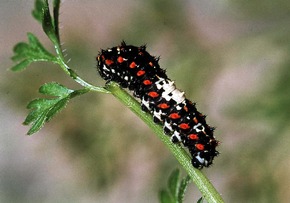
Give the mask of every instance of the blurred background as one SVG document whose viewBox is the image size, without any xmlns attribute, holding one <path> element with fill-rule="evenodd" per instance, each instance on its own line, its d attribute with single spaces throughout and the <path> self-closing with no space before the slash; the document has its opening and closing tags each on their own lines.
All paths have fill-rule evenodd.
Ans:
<svg viewBox="0 0 290 203">
<path fill-rule="evenodd" d="M 161 0 L 136 1 L 130 0 L 85 1 L 67 0 L 61 4 L 61 36 L 71 68 L 75 69 L 81 77 L 96 85 L 104 85 L 104 81 L 97 75 L 95 58 L 101 48 L 116 47 L 123 39 L 129 44 L 138 46 L 146 44 L 150 54 L 161 57 L 160 65 L 167 70 L 168 76 L 175 81 L 178 87 L 186 92 L 188 98 L 196 102 L 199 110 L 208 116 L 208 124 L 217 127 L 215 135 L 222 142 L 218 149 L 221 153 L 212 167 L 203 170 L 223 197 L 226 202 L 288 202 L 290 198 L 290 151 L 289 147 L 290 117 L 290 2 L 282 0 L 270 1 L 248 1 L 236 0 L 232 1 L 190 0 L 181 1 L 173 0 L 169 1 Z M 27 41 L 26 32 L 33 32 L 49 50 L 53 52 L 53 47 L 42 31 L 41 25 L 30 16 L 34 5 L 34 0 L 27 1 L 0 1 L 0 51 L 1 67 L 0 82 L 1 106 L 0 120 L 0 202 L 126 202 L 133 203 L 158 202 L 158 191 L 166 187 L 168 176 L 172 171 L 180 166 L 169 151 L 146 125 L 112 96 L 99 93 L 90 93 L 72 100 L 67 107 L 38 133 L 30 137 L 25 135 L 29 127 L 21 125 L 29 111 L 24 108 L 30 100 L 41 96 L 37 91 L 40 86 L 47 82 L 56 81 L 72 88 L 80 88 L 77 84 L 69 78 L 55 65 L 48 63 L 35 63 L 22 73 L 12 73 L 9 69 L 13 64 L 11 60 L 13 46 L 20 41 Z M 201 196 L 194 184 L 191 184 L 185 198 L 185 202 L 195 202 Z"/>
</svg>

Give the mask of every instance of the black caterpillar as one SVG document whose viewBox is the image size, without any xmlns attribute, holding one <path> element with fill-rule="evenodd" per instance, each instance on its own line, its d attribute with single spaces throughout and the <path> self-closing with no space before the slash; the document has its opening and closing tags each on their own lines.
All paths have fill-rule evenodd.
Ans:
<svg viewBox="0 0 290 203">
<path fill-rule="evenodd" d="M 182 142 L 185 147 L 187 147 L 192 157 L 192 162 L 193 166 L 200 169 L 211 165 L 215 156 L 219 154 L 216 150 L 218 143 L 213 134 L 214 128 L 209 126 L 206 122 L 205 116 L 196 109 L 195 104 L 185 98 L 184 93 L 177 89 L 172 81 L 166 75 L 165 70 L 161 69 L 158 63 L 159 59 L 150 55 L 146 50 L 145 46 L 138 47 L 126 45 L 123 41 L 120 46 L 115 47 L 105 50 L 101 50 L 97 58 L 98 64 L 98 71 L 103 79 L 110 81 L 114 81 L 120 84 L 124 88 L 128 88 L 133 91 L 134 96 L 141 99 L 141 104 L 142 110 L 150 112 L 153 116 L 154 122 L 163 124 L 164 132 L 170 135 L 173 143 Z"/>
</svg>

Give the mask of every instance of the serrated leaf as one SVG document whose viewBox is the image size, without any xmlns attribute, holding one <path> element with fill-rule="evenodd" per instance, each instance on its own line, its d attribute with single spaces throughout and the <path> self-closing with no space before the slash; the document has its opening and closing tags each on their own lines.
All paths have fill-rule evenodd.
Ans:
<svg viewBox="0 0 290 203">
<path fill-rule="evenodd" d="M 47 122 L 50 121 L 53 117 L 55 115 L 65 107 L 68 102 L 70 98 L 71 97 L 66 97 L 60 100 L 54 105 L 50 109 L 47 114 L 46 117 L 47 117 L 46 120 Z"/>
<path fill-rule="evenodd" d="M 54 104 L 56 102 L 55 99 L 47 99 L 43 98 L 40 98 L 36 99 L 32 101 L 27 105 L 27 109 L 39 109 L 44 107 L 45 106 L 50 106 Z"/>
<path fill-rule="evenodd" d="M 31 135 L 35 133 L 40 130 L 43 126 L 45 122 L 46 118 L 46 112 L 44 112 L 46 111 L 42 112 L 40 116 L 37 117 L 37 119 L 35 119 L 32 126 L 27 133 L 27 135 Z"/>
<path fill-rule="evenodd" d="M 12 58 L 12 60 L 16 62 L 21 61 L 19 63 L 11 68 L 12 71 L 19 71 L 24 69 L 33 62 L 40 61 L 50 61 L 54 62 L 57 61 L 56 57 L 45 49 L 39 41 L 32 33 L 28 33 L 28 43 L 21 42 L 16 45 L 15 46 L 13 50 L 15 54 Z"/>
<path fill-rule="evenodd" d="M 23 123 L 24 125 L 28 125 L 34 121 L 36 120 L 36 118 L 40 116 L 41 112 L 34 110 L 30 112 Z"/>
<path fill-rule="evenodd" d="M 42 23 L 43 15 L 43 8 L 45 4 L 44 0 L 36 0 L 35 2 L 34 11 L 33 9 L 32 14 L 35 19 L 41 23 Z"/>
<path fill-rule="evenodd" d="M 37 59 L 51 60 L 56 58 L 55 57 L 55 56 L 46 50 L 40 42 L 37 37 L 32 34 L 33 33 L 27 33 L 30 47 L 29 51 L 31 51 L 29 55 L 27 56 L 33 56 Z"/>
<path fill-rule="evenodd" d="M 31 124 L 32 125 L 30 129 L 27 134 L 30 135 L 40 130 L 46 122 L 50 121 L 55 115 L 65 107 L 69 100 L 72 96 L 70 95 L 75 92 L 74 91 L 69 89 L 62 85 L 57 83 L 49 83 L 42 85 L 39 90 L 41 93 L 49 96 L 53 96 L 56 98 L 39 98 L 32 101 L 27 105 L 27 108 L 31 110 L 30 112 L 23 123 L 23 124 L 27 125 Z"/>
<path fill-rule="evenodd" d="M 29 60 L 25 60 L 27 59 L 24 60 L 19 63 L 15 65 L 10 69 L 13 71 L 19 71 L 23 70 L 30 65 L 33 61 Z"/>
<path fill-rule="evenodd" d="M 71 90 L 60 84 L 55 82 L 51 82 L 53 83 L 47 83 L 41 86 L 39 90 L 40 93 L 51 96 L 64 96 L 69 94 L 73 92 L 73 90 Z"/>
<path fill-rule="evenodd" d="M 27 134 L 30 135 L 38 131 L 43 127 L 44 123 L 50 120 L 63 106 L 58 105 L 59 99 L 47 100 L 49 99 L 38 99 L 33 101 L 27 106 L 32 107 L 34 107 L 30 113 L 28 115 L 25 120 L 23 124 L 27 125 L 32 124 L 31 128 L 30 129 Z"/>
<path fill-rule="evenodd" d="M 160 202 L 163 203 L 174 203 L 174 201 L 170 194 L 166 191 L 164 190 L 163 189 L 160 193 Z"/>
<path fill-rule="evenodd" d="M 63 109 L 71 98 L 87 93 L 89 89 L 72 90 L 58 83 L 53 82 L 42 85 L 39 89 L 39 92 L 45 95 L 49 96 L 53 96 L 53 98 L 39 98 L 32 101 L 26 107 L 31 110 L 23 123 L 25 125 L 31 124 L 31 127 L 27 134 L 30 135 L 40 130 L 46 122 L 48 122 L 59 112 Z"/>
<path fill-rule="evenodd" d="M 29 45 L 27 43 L 21 42 L 17 44 L 16 44 L 13 49 L 13 52 L 18 55 L 13 56 L 12 59 L 14 61 L 18 61 L 24 58 L 26 58 L 26 53 L 28 49 L 29 51 Z"/>
<path fill-rule="evenodd" d="M 34 125 L 36 124 L 34 123 L 40 122 L 37 120 L 43 120 L 43 124 L 46 119 L 45 117 L 44 121 L 41 117 L 49 112 L 49 109 L 58 101 L 55 99 L 46 99 L 40 98 L 42 99 L 36 99 L 30 102 L 27 106 L 28 109 L 31 109 L 31 111 L 28 115 L 23 123 L 24 125 L 28 125 L 32 123 Z M 43 126 L 41 125 L 37 125 L 41 127 Z M 42 113 L 46 112 L 45 113 L 45 114 Z"/>
<path fill-rule="evenodd" d="M 179 179 L 180 171 L 177 169 L 173 171 L 170 176 L 168 182 L 168 187 L 170 192 L 175 199 L 178 199 L 175 197 L 177 197 L 179 182 L 178 183 Z"/>
</svg>

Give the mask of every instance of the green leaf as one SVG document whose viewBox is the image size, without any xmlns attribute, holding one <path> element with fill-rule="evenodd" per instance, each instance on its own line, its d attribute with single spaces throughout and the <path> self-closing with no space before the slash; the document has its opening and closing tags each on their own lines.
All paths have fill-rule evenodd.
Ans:
<svg viewBox="0 0 290 203">
<path fill-rule="evenodd" d="M 183 202 L 185 194 L 187 187 L 190 182 L 191 181 L 190 176 L 187 175 L 187 176 L 183 178 L 180 184 L 177 196 L 178 203 L 179 201 L 180 203 Z"/>
<path fill-rule="evenodd" d="M 49 108 L 51 109 L 47 112 L 47 118 L 46 120 L 47 122 L 51 120 L 53 117 L 55 115 L 61 110 L 65 107 L 68 102 L 70 98 L 71 97 L 66 97 L 60 100 L 51 107 L 53 108 Z"/>
<path fill-rule="evenodd" d="M 23 70 L 31 64 L 33 62 L 30 60 L 26 59 L 22 61 L 15 65 L 10 69 L 13 71 L 19 71 Z"/>
<path fill-rule="evenodd" d="M 43 10 L 43 17 L 42 26 L 44 31 L 52 42 L 55 44 L 56 43 L 58 43 L 58 39 L 55 32 L 55 28 L 54 23 L 51 16 L 48 3 L 48 0 L 45 0 L 44 3 L 42 10 Z"/>
<path fill-rule="evenodd" d="M 36 99 L 30 102 L 27 106 L 28 109 L 37 109 L 42 107 L 43 106 L 49 106 L 53 104 L 54 103 L 54 99 L 47 99 L 43 98 L 40 98 Z"/>
<path fill-rule="evenodd" d="M 190 181 L 190 177 L 188 176 L 187 176 L 180 181 L 180 171 L 177 169 L 171 173 L 171 174 L 168 180 L 168 191 L 164 190 L 163 189 L 160 193 L 160 202 L 163 203 L 169 203 L 167 202 L 174 203 L 181 203 L 183 202 L 185 193 L 188 185 Z"/>
<path fill-rule="evenodd" d="M 46 116 L 46 111 L 43 111 L 45 112 L 41 112 L 43 113 L 41 114 L 35 119 L 34 119 L 32 127 L 31 127 L 27 133 L 29 135 L 31 135 L 35 133 L 41 129 L 43 126 L 46 118 L 45 114 Z"/>
<path fill-rule="evenodd" d="M 58 83 L 54 82 L 50 83 L 47 83 L 41 86 L 39 90 L 40 93 L 51 96 L 63 96 L 63 97 L 73 92 L 73 90 L 71 90 L 64 86 Z"/>
<path fill-rule="evenodd" d="M 54 21 L 55 33 L 57 37 L 58 41 L 60 41 L 59 36 L 59 14 L 60 4 L 60 0 L 54 0 L 53 3 L 53 15 Z"/>
<path fill-rule="evenodd" d="M 44 31 L 49 38 L 53 43 L 58 45 L 59 43 L 59 36 L 58 21 L 60 4 L 60 0 L 54 0 L 53 3 L 53 19 L 51 15 L 49 7 L 48 0 L 36 0 L 34 9 L 32 12 L 33 17 L 42 24 L 42 27 Z"/>
<path fill-rule="evenodd" d="M 21 42 L 16 45 L 15 46 L 13 50 L 15 55 L 11 59 L 16 62 L 21 61 L 10 69 L 13 71 L 19 71 L 24 69 L 29 66 L 32 62 L 43 61 L 50 61 L 55 62 L 57 61 L 56 57 L 45 49 L 39 41 L 32 33 L 28 33 L 28 43 Z"/>
<path fill-rule="evenodd" d="M 35 129 L 40 129 L 44 123 L 44 121 L 45 121 L 50 120 L 55 113 L 52 112 L 57 112 L 57 110 L 62 110 L 60 109 L 64 107 L 64 105 L 60 106 L 57 103 L 63 99 L 57 98 L 53 99 L 49 99 L 39 98 L 41 99 L 36 99 L 30 102 L 27 106 L 27 108 L 31 110 L 31 111 L 28 115 L 23 123 L 24 125 L 28 125 L 30 124 L 34 125 L 31 127 L 35 128 L 35 123 L 38 123 L 38 128 Z M 43 122 L 40 124 L 39 125 L 39 120 L 43 120 Z M 59 108 L 57 109 L 54 108 Z"/>
<path fill-rule="evenodd" d="M 177 169 L 173 171 L 170 176 L 168 182 L 168 187 L 170 192 L 173 196 L 174 198 L 177 197 L 178 191 L 179 182 L 177 181 L 179 181 L 180 171 Z"/>
<path fill-rule="evenodd" d="M 163 203 L 175 203 L 173 198 L 172 197 L 167 191 L 163 190 L 160 192 L 160 202 Z"/>
<path fill-rule="evenodd" d="M 43 9 L 45 5 L 45 4 L 44 0 L 36 0 L 35 3 L 34 10 L 32 12 L 33 17 L 42 24 L 43 18 Z"/>
<path fill-rule="evenodd" d="M 202 197 L 196 202 L 199 203 L 203 203 L 203 198 Z"/>
<path fill-rule="evenodd" d="M 27 134 L 30 135 L 40 130 L 46 122 L 50 121 L 58 112 L 64 108 L 70 99 L 74 97 L 85 93 L 89 91 L 88 89 L 72 90 L 60 84 L 54 82 L 45 84 L 40 87 L 39 92 L 45 95 L 49 96 L 53 96 L 53 98 L 39 98 L 32 101 L 26 107 L 31 110 L 23 123 L 25 125 L 32 125 Z"/>
</svg>

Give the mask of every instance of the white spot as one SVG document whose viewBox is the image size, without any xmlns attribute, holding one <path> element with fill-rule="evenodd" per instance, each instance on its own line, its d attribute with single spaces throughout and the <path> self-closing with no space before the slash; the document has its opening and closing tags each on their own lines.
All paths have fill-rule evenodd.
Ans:
<svg viewBox="0 0 290 203">
<path fill-rule="evenodd" d="M 170 101 L 171 100 L 171 96 L 167 95 L 163 95 L 162 93 L 162 97 L 167 101 Z"/>
<path fill-rule="evenodd" d="M 176 88 L 174 84 L 174 82 L 170 81 L 167 83 L 163 84 L 162 89 L 163 87 L 164 92 L 162 93 L 165 95 L 167 95 L 175 90 L 176 90 Z"/>
<path fill-rule="evenodd" d="M 185 99 L 184 92 L 179 91 L 181 90 L 176 89 L 171 93 L 173 94 L 172 97 L 173 100 L 176 101 L 177 105 L 178 104 L 184 101 Z"/>
<path fill-rule="evenodd" d="M 158 90 L 159 90 L 164 86 L 159 83 L 161 83 L 166 80 L 163 78 L 159 78 L 159 80 L 155 82 L 155 84 Z"/>
<path fill-rule="evenodd" d="M 162 120 L 161 117 L 162 111 L 160 110 L 158 111 L 154 111 L 153 114 L 156 118 L 159 118 L 157 119 L 161 121 Z"/>
<path fill-rule="evenodd" d="M 110 70 L 105 66 L 107 65 L 103 65 L 103 70 L 108 71 Z"/>
<path fill-rule="evenodd" d="M 149 106 L 149 101 L 145 101 L 143 97 L 142 100 L 141 104 L 142 103 L 148 110 L 151 110 Z"/>
<path fill-rule="evenodd" d="M 162 97 L 167 101 L 173 100 L 178 104 L 184 101 L 185 99 L 184 92 L 182 92 L 176 88 L 173 81 L 167 80 L 163 78 L 160 78 L 155 84 L 158 90 L 162 89 L 165 91 L 162 93 Z"/>
<path fill-rule="evenodd" d="M 199 151 L 195 157 L 201 164 L 204 164 L 205 160 L 205 159 L 200 157 L 200 153 Z"/>
<path fill-rule="evenodd" d="M 201 123 L 199 123 L 193 127 L 197 133 L 200 132 L 204 132 L 205 128 L 204 127 Z M 200 125 L 202 128 L 203 129 L 200 129 Z"/>
<path fill-rule="evenodd" d="M 164 123 L 164 128 L 166 128 L 170 130 L 168 131 L 173 131 L 171 124 L 166 121 Z"/>
<path fill-rule="evenodd" d="M 180 133 L 176 131 L 173 132 L 175 133 L 171 136 L 171 140 L 175 139 L 173 138 L 175 137 L 180 143 L 182 141 L 180 135 Z"/>
<path fill-rule="evenodd" d="M 182 108 L 180 105 L 177 105 L 176 108 L 176 110 L 180 111 Z"/>
</svg>

